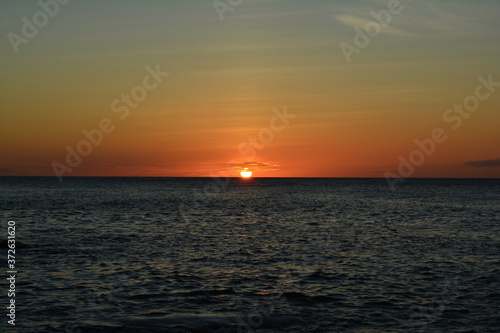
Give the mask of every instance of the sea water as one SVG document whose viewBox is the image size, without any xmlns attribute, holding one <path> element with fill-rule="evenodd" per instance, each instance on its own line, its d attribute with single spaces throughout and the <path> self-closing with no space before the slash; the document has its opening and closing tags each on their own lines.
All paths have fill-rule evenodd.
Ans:
<svg viewBox="0 0 500 333">
<path fill-rule="evenodd" d="M 198 178 L 67 178 L 61 183 L 55 178 L 30 178 L 2 177 L 0 183 L 1 239 L 7 239 L 7 221 L 16 223 L 16 332 L 498 332 L 500 324 L 500 180 L 408 179 L 392 191 L 384 179 L 342 179 L 256 178 L 250 180 Z M 4 259 L 2 285 L 2 333 L 14 328 L 7 321 L 7 263 Z"/>
</svg>

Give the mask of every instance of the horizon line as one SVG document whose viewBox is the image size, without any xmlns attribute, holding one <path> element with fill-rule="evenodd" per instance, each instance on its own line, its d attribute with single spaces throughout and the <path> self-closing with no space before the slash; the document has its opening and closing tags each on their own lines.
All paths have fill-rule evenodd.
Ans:
<svg viewBox="0 0 500 333">
<path fill-rule="evenodd" d="M 204 178 L 202 179 L 225 178 L 243 179 L 238 176 L 223 177 L 203 176 L 67 176 L 63 179 L 70 178 L 140 178 L 176 178 L 197 179 Z M 257 177 L 251 177 L 251 179 L 384 179 L 388 179 L 385 177 L 319 177 L 301 176 L 291 177 L 270 177 L 261 176 Z M 411 179 L 459 179 L 467 180 L 480 179 L 486 179 L 495 180 L 500 179 L 500 177 L 432 177 L 409 177 L 405 178 L 400 178 L 404 180 Z M 34 176 L 6 175 L 0 175 L 0 178 L 55 178 L 59 178 L 56 176 L 40 176 L 32 175 Z"/>
</svg>

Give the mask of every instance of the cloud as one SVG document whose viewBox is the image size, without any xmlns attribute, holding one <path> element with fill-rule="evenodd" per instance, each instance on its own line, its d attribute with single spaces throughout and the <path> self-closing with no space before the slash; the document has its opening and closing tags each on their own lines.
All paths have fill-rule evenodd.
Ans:
<svg viewBox="0 0 500 333">
<path fill-rule="evenodd" d="M 279 166 L 280 167 L 279 163 L 273 162 L 254 162 L 247 161 L 243 162 L 229 163 L 230 166 L 235 169 L 239 169 L 248 168 L 253 171 L 270 171 L 279 170 Z"/>
<path fill-rule="evenodd" d="M 23 167 L 0 167 L 0 175 L 17 175 L 28 174 L 33 173 L 39 170 L 52 170 L 48 167 L 42 166 L 34 166 L 30 167 L 26 166 L 27 167 L 21 166 Z"/>
<path fill-rule="evenodd" d="M 339 22 L 348 26 L 354 27 L 358 27 L 363 29 L 367 22 L 374 21 L 374 18 L 366 19 L 359 17 L 351 15 L 343 14 L 338 15 L 334 15 L 334 18 Z M 412 35 L 404 30 L 389 26 L 385 27 L 381 27 L 380 33 L 384 33 L 389 35 L 400 36 L 407 36 Z"/>
<path fill-rule="evenodd" d="M 393 14 L 388 26 L 381 28 L 380 34 L 430 39 L 442 41 L 446 38 L 484 38 L 488 36 L 495 38 L 494 32 L 496 31 L 491 25 L 498 15 L 498 3 L 493 1 L 477 1 L 473 2 L 449 0 L 445 1 L 429 0 L 425 1 L 402 1 L 403 9 L 400 14 Z M 352 1 L 350 6 L 332 9 L 331 17 L 341 24 L 352 27 L 360 27 L 363 31 L 365 24 L 369 21 L 377 21 L 371 13 L 373 11 L 387 10 L 388 0 L 381 0 L 378 4 L 373 0 L 367 1 Z"/>
<path fill-rule="evenodd" d="M 468 166 L 479 167 L 500 167 L 500 159 L 495 159 L 497 160 L 488 160 L 470 161 L 465 163 L 464 165 Z"/>
</svg>

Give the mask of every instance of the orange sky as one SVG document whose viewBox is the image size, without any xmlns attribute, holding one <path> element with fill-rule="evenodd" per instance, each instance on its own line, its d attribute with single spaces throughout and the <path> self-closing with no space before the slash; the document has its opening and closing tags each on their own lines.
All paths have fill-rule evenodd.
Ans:
<svg viewBox="0 0 500 333">
<path fill-rule="evenodd" d="M 384 177 L 389 172 L 401 176 L 401 159 L 416 158 L 417 164 L 407 177 L 500 177 L 500 112 L 500 86 L 483 81 L 500 82 L 499 51 L 500 3 L 489 1 L 403 2 L 388 24 L 369 40 L 369 45 L 356 44 L 357 31 L 376 18 L 369 12 L 387 10 L 387 1 L 288 1 L 247 1 L 220 16 L 210 1 L 193 0 L 143 3 L 134 1 L 67 3 L 26 43 L 14 44 L 11 39 L 3 37 L 1 51 L 1 110 L 0 175 L 67 176 L 209 176 L 228 170 L 235 176 L 240 168 L 249 166 L 257 177 Z M 22 16 L 32 20 L 34 14 L 42 10 L 37 3 L 8 2 L 0 4 L 3 35 L 12 33 L 24 38 Z M 448 137 L 432 153 L 420 156 L 415 140 L 428 140 L 437 127 Z M 446 111 L 463 102 L 471 111 Z M 346 56 L 342 46 L 347 44 L 359 51 Z M 68 149 L 82 152 L 87 156 L 68 157 Z M 94 144 L 83 134 L 84 130 L 94 133 Z M 286 110 L 290 118 L 280 119 Z"/>
</svg>

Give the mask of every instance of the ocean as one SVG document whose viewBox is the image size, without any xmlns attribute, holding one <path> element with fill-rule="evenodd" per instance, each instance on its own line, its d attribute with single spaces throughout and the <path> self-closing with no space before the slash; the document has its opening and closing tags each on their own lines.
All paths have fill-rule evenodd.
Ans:
<svg viewBox="0 0 500 333">
<path fill-rule="evenodd" d="M 2 332 L 338 332 L 498 332 L 500 325 L 500 180 L 408 179 L 392 191 L 384 179 L 325 179 L 267 178 L 216 180 L 209 178 L 65 178 L 61 184 L 56 178 L 32 177 L 0 177 L 1 239 L 7 239 L 8 221 L 14 221 L 16 242 L 15 326 L 8 323 L 8 296 L 7 249 L 3 248 L 2 293 Z"/>
</svg>

